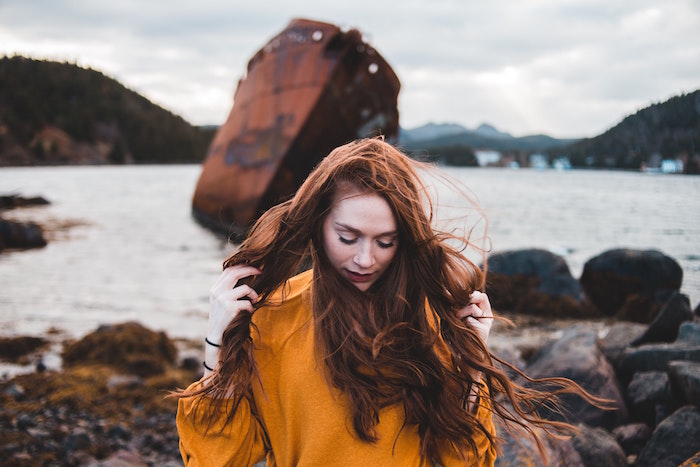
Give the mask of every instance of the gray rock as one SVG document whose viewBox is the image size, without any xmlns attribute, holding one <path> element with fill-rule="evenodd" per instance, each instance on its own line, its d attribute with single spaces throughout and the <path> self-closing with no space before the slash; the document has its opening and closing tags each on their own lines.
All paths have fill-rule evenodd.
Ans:
<svg viewBox="0 0 700 467">
<path fill-rule="evenodd" d="M 658 371 L 651 371 L 649 372 L 639 372 L 635 373 L 627 389 L 628 398 L 635 416 L 654 427 L 658 421 L 657 416 L 657 405 L 669 406 L 671 397 L 670 383 L 667 373 Z"/>
<path fill-rule="evenodd" d="M 669 372 L 674 386 L 682 396 L 684 404 L 691 404 L 700 407 L 700 362 L 678 361 L 673 361 L 669 363 Z"/>
<path fill-rule="evenodd" d="M 92 444 L 92 440 L 89 434 L 83 430 L 76 430 L 69 435 L 64 441 L 63 446 L 65 450 L 69 452 L 74 451 L 86 451 Z"/>
<path fill-rule="evenodd" d="M 90 467 L 146 467 L 148 464 L 140 457 L 138 453 L 126 450 L 119 450 L 104 460 L 91 462 L 87 465 Z"/>
<path fill-rule="evenodd" d="M 608 467 L 627 467 L 627 462 L 625 452 L 612 434 L 601 428 L 594 428 L 578 424 L 580 432 L 573 437 L 573 443 L 585 466 Z"/>
<path fill-rule="evenodd" d="M 675 342 L 689 344 L 700 345 L 700 322 L 696 321 L 687 321 L 680 324 L 678 336 Z"/>
<path fill-rule="evenodd" d="M 544 465 L 552 467 L 585 467 L 580 455 L 576 450 L 571 439 L 558 439 L 549 437 L 542 429 L 533 428 L 534 432 L 539 436 L 542 442 L 546 460 L 541 457 L 534 440 L 530 435 L 519 430 L 513 433 L 503 428 L 499 420 L 494 419 L 502 453 L 495 460 L 495 467 L 526 467 Z"/>
<path fill-rule="evenodd" d="M 676 360 L 684 360 L 700 362 L 700 345 L 687 345 L 680 343 L 673 343 L 669 344 L 650 344 L 637 347 L 631 347 L 624 350 L 621 360 L 620 369 L 624 378 L 636 372 L 641 371 L 667 371 L 669 362 Z"/>
<path fill-rule="evenodd" d="M 602 313 L 610 316 L 617 315 L 625 319 L 640 322 L 650 322 L 656 315 L 660 308 L 659 298 L 667 299 L 669 292 L 680 290 L 683 274 L 682 268 L 674 259 L 656 250 L 612 249 L 604 252 L 586 262 L 581 276 L 579 280 L 586 294 Z"/>
<path fill-rule="evenodd" d="M 679 409 L 659 424 L 654 431 L 649 442 L 641 452 L 636 463 L 636 467 L 676 467 L 700 450 L 700 409 L 693 406 L 686 406 Z"/>
<path fill-rule="evenodd" d="M 632 342 L 639 338 L 646 330 L 647 326 L 643 324 L 631 322 L 617 322 L 612 325 L 605 336 L 598 341 L 598 346 L 607 359 L 617 368 L 619 368 L 622 356 L 626 348 L 630 346 Z"/>
<path fill-rule="evenodd" d="M 507 346 L 494 351 L 493 350 L 494 356 L 513 366 L 517 369 L 521 371 L 526 367 L 526 363 L 521 356 L 521 354 L 512 346 Z M 512 379 L 517 378 L 517 372 L 504 365 L 497 361 L 495 365 L 503 371 Z"/>
<path fill-rule="evenodd" d="M 546 418 L 557 420 L 565 420 L 571 423 L 584 423 L 591 426 L 599 426 L 610 429 L 627 421 L 628 411 L 614 369 L 596 345 L 597 337 L 595 332 L 583 326 L 574 326 L 564 331 L 561 339 L 542 347 L 531 360 L 526 370 L 527 375 L 534 378 L 561 377 L 568 378 L 576 382 L 593 395 L 612 400 L 617 410 L 605 410 L 594 407 L 577 396 L 564 395 L 560 398 L 565 409 L 564 414 L 546 410 L 541 413 Z"/>
<path fill-rule="evenodd" d="M 488 260 L 487 289 L 495 309 L 542 316 L 575 317 L 590 316 L 590 310 L 579 282 L 571 276 L 568 266 L 563 258 L 546 250 L 536 249 L 517 250 L 501 252 L 491 255 Z"/>
<path fill-rule="evenodd" d="M 618 443 L 628 455 L 637 455 L 651 438 L 652 432 L 651 428 L 646 423 L 633 423 L 635 424 L 622 425 L 615 428 L 612 432 Z"/>
<path fill-rule="evenodd" d="M 23 413 L 18 415 L 16 419 L 15 424 L 18 429 L 23 430 L 37 426 L 37 423 L 33 416 Z"/>
<path fill-rule="evenodd" d="M 646 343 L 663 342 L 674 342 L 678 336 L 681 323 L 693 320 L 694 316 L 690 306 L 689 296 L 676 292 L 672 296 L 649 326 L 643 335 L 631 343 L 635 346 Z"/>
<path fill-rule="evenodd" d="M 47 243 L 44 237 L 42 228 L 37 224 L 29 222 L 19 222 L 2 219 L 0 219 L 0 251 L 6 248 L 15 248 L 24 249 L 45 247 Z"/>
</svg>

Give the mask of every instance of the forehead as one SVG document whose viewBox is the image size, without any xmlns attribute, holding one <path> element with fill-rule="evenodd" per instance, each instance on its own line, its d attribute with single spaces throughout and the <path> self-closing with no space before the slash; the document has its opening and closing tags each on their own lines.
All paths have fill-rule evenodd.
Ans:
<svg viewBox="0 0 700 467">
<path fill-rule="evenodd" d="M 392 210 L 386 199 L 376 193 L 360 190 L 353 185 L 344 185 L 336 192 L 329 216 L 330 222 L 340 223 L 357 230 L 367 233 L 377 233 L 392 232 L 396 230 L 396 221 Z"/>
</svg>

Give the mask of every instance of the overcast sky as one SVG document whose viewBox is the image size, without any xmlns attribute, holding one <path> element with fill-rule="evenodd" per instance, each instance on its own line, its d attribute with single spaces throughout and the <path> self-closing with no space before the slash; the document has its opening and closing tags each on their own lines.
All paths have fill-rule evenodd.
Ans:
<svg viewBox="0 0 700 467">
<path fill-rule="evenodd" d="M 20 55 L 72 62 L 99 70 L 194 124 L 222 124 L 230 110 L 235 86 L 251 56 L 295 17 L 328 21 L 345 28 L 357 28 L 392 66 L 403 84 L 398 100 L 402 127 L 411 128 L 427 123 L 458 123 L 472 129 L 485 121 L 516 136 L 543 133 L 558 137 L 595 136 L 641 108 L 679 94 L 700 89 L 700 0 L 402 0 L 302 1 L 182 0 L 0 0 L 0 55 Z"/>
</svg>

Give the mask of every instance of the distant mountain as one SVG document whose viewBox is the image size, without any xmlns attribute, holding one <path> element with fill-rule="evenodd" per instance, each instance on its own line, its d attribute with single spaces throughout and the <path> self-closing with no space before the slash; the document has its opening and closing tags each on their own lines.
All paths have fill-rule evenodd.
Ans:
<svg viewBox="0 0 700 467">
<path fill-rule="evenodd" d="M 617 125 L 600 135 L 584 139 L 559 139 L 544 135 L 514 137 L 485 123 L 472 130 L 453 124 L 431 124 L 413 129 L 402 129 L 399 144 L 415 157 L 462 165 L 475 165 L 474 150 L 491 150 L 502 152 L 502 164 L 512 162 L 527 166 L 530 154 L 541 153 L 548 162 L 561 158 L 568 159 L 573 167 L 626 169 L 657 168 L 667 159 L 678 160 L 685 173 L 700 173 L 700 89 L 689 94 L 682 94 L 664 102 L 651 105 L 624 119 Z"/>
<path fill-rule="evenodd" d="M 37 60 L 16 56 L 0 58 L 0 165 L 52 165 L 65 164 L 198 162 L 203 159 L 215 130 L 194 127 L 180 117 L 158 106 L 112 79 L 95 70 L 82 68 L 74 64 Z"/>
<path fill-rule="evenodd" d="M 625 118 L 611 129 L 596 137 L 584 139 L 568 146 L 552 149 L 550 153 L 551 157 L 567 156 L 575 167 L 638 169 L 642 167 L 658 168 L 663 160 L 670 159 L 682 161 L 685 173 L 698 173 L 698 165 L 700 161 L 700 89 L 693 92 L 673 97 L 662 103 L 653 104 Z"/>
<path fill-rule="evenodd" d="M 483 123 L 473 131 L 484 136 L 487 136 L 495 138 L 513 138 L 509 133 L 502 132 L 498 130 L 493 126 L 487 123 Z"/>
<path fill-rule="evenodd" d="M 468 131 L 466 128 L 460 125 L 451 123 L 439 124 L 433 123 L 429 123 L 409 130 L 408 129 L 400 128 L 399 139 L 402 144 L 408 142 L 430 140 Z"/>
<path fill-rule="evenodd" d="M 449 147 L 466 147 L 472 150 L 481 149 L 487 149 L 505 152 L 514 151 L 541 152 L 554 147 L 567 145 L 578 140 L 572 139 L 558 139 L 545 135 L 534 135 L 519 137 L 514 137 L 508 133 L 502 132 L 488 124 L 482 124 L 474 130 L 467 129 L 459 125 L 453 124 L 429 124 L 413 129 L 401 129 L 399 144 L 407 150 L 415 153 L 437 151 Z"/>
</svg>

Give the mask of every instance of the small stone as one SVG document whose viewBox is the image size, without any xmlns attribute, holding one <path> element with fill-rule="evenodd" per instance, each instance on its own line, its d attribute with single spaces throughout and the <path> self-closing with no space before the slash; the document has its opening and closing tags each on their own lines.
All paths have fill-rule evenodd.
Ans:
<svg viewBox="0 0 700 467">
<path fill-rule="evenodd" d="M 67 437 L 64 442 L 64 449 L 67 451 L 83 451 L 88 449 L 91 445 L 92 441 L 88 433 L 83 431 L 76 431 Z"/>
<path fill-rule="evenodd" d="M 8 396 L 12 397 L 16 400 L 22 399 L 25 394 L 25 390 L 19 385 L 15 383 L 12 383 L 5 389 L 4 394 Z"/>
<path fill-rule="evenodd" d="M 107 385 L 108 389 L 120 388 L 124 387 L 131 388 L 142 387 L 145 383 L 143 379 L 137 376 L 133 375 L 114 375 L 108 378 Z"/>
<path fill-rule="evenodd" d="M 109 428 L 107 434 L 110 438 L 115 439 L 128 440 L 132 438 L 132 434 L 128 427 L 123 424 L 119 423 Z"/>
<path fill-rule="evenodd" d="M 33 417 L 27 414 L 21 414 L 17 416 L 15 423 L 17 428 L 21 430 L 25 430 L 36 426 L 36 422 Z"/>
</svg>

